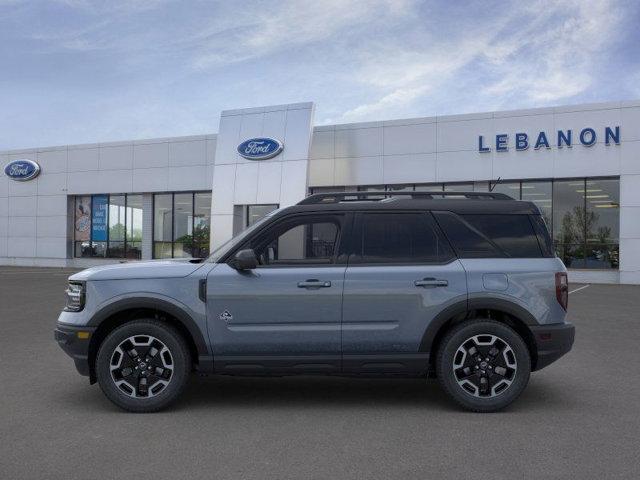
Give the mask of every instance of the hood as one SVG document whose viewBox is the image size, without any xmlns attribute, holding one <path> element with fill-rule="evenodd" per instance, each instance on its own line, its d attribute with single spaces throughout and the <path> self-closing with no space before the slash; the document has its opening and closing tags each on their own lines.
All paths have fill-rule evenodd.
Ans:
<svg viewBox="0 0 640 480">
<path fill-rule="evenodd" d="M 186 277 L 202 266 L 202 259 L 188 259 L 181 259 L 126 262 L 93 267 L 77 273 L 69 277 L 69 280 L 86 281 L 129 279 L 173 278 Z"/>
</svg>

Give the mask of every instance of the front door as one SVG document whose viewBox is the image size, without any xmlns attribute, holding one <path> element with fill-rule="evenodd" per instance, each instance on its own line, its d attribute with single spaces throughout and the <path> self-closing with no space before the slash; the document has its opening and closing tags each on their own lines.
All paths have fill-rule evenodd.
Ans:
<svg viewBox="0 0 640 480">
<path fill-rule="evenodd" d="M 444 239 L 430 213 L 420 212 L 364 212 L 357 215 L 354 227 L 355 249 L 350 258 L 345 277 L 343 305 L 343 367 L 345 372 L 360 373 L 397 373 L 416 374 L 426 370 L 429 352 L 421 351 L 421 341 L 430 321 L 442 310 L 455 304 L 466 305 L 467 291 L 465 272 L 459 260 L 455 258 L 448 242 Z"/>
<path fill-rule="evenodd" d="M 209 272 L 207 283 L 207 309 L 209 333 L 213 347 L 215 369 L 222 373 L 254 373 L 279 371 L 336 372 L 341 368 L 341 333 L 340 328 L 343 284 L 346 266 L 338 264 L 338 252 L 345 216 L 338 214 L 317 215 L 293 214 L 278 221 L 246 242 L 239 249 L 253 248 L 260 264 L 255 270 L 238 271 L 226 264 L 219 264 Z"/>
</svg>

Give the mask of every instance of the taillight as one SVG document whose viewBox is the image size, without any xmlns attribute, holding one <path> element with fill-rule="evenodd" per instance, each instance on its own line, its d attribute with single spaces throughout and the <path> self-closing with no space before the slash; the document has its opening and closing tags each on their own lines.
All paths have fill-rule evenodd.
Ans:
<svg viewBox="0 0 640 480">
<path fill-rule="evenodd" d="M 568 305 L 568 278 L 566 272 L 557 272 L 555 275 L 555 279 L 556 297 L 558 302 L 566 312 Z"/>
</svg>

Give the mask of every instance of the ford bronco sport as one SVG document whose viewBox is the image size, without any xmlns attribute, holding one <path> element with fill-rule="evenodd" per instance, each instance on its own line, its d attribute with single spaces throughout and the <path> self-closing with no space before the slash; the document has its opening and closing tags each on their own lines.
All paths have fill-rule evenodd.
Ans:
<svg viewBox="0 0 640 480">
<path fill-rule="evenodd" d="M 546 367 L 572 348 L 575 327 L 565 321 L 568 297 L 567 270 L 554 253 L 544 220 L 535 204 L 496 193 L 391 192 L 353 192 L 311 195 L 297 205 L 274 212 L 223 245 L 205 260 L 135 262 L 90 268 L 69 277 L 66 306 L 58 320 L 54 338 L 73 359 L 79 372 L 98 384 L 110 401 L 131 412 L 159 411 L 179 396 L 191 372 L 236 375 L 310 375 L 437 377 L 447 394 L 465 409 L 481 412 L 497 411 L 513 402 L 527 385 L 530 372 Z"/>
</svg>

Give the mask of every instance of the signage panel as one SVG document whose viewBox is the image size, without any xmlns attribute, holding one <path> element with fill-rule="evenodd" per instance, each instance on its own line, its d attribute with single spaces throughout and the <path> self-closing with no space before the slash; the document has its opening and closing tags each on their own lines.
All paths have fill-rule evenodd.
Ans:
<svg viewBox="0 0 640 480">
<path fill-rule="evenodd" d="M 108 195 L 94 195 L 92 201 L 92 240 L 95 242 L 107 241 L 107 223 Z"/>
</svg>

